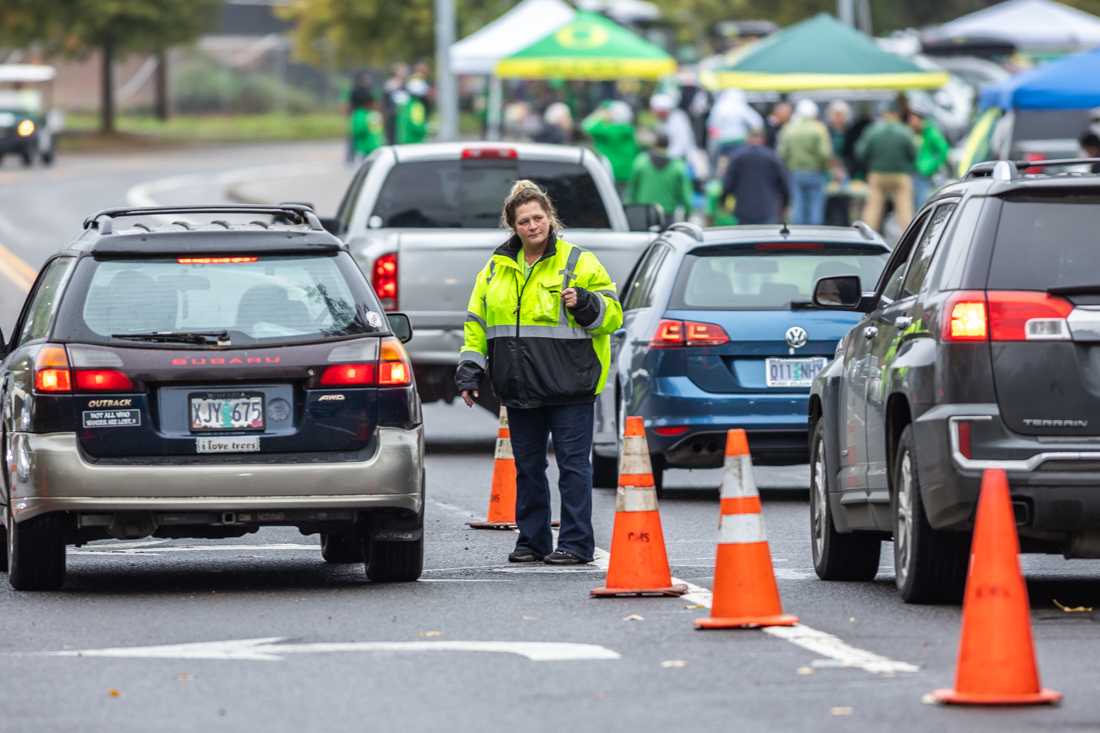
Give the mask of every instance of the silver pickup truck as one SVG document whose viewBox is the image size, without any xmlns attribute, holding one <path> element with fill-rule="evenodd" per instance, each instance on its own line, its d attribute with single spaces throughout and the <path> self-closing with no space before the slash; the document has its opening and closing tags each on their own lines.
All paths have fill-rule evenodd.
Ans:
<svg viewBox="0 0 1100 733">
<path fill-rule="evenodd" d="M 410 316 L 415 331 L 408 348 L 422 402 L 455 399 L 453 376 L 461 346 L 468 299 L 477 273 L 508 235 L 499 222 L 503 202 L 515 179 L 533 179 L 548 191 L 565 226 L 564 238 L 596 253 L 616 282 L 622 282 L 661 224 L 662 213 L 653 206 L 623 206 L 604 163 L 594 152 L 576 147 L 530 144 L 473 142 L 380 147 L 361 166 L 349 186 L 334 220 L 326 220 L 325 225 L 343 238 L 387 310 L 400 310 Z M 489 390 L 482 390 L 484 407 L 495 411 L 496 403 Z"/>
</svg>

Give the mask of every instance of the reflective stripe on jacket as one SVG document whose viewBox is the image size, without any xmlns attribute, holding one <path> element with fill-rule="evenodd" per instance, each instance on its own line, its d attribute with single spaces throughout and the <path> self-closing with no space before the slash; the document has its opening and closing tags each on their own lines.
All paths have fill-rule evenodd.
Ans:
<svg viewBox="0 0 1100 733">
<path fill-rule="evenodd" d="M 594 254 L 558 238 L 550 244 L 542 257 L 532 267 L 526 281 L 516 260 L 521 244 L 515 236 L 496 250 L 484 269 L 478 274 L 469 302 L 457 380 L 460 389 L 474 388 L 479 371 L 487 369 L 497 396 L 509 407 L 525 408 L 590 401 L 604 388 L 610 360 L 610 334 L 622 326 L 622 312 L 614 282 Z M 561 301 L 562 290 L 571 286 L 578 290 L 578 305 L 571 311 Z"/>
</svg>

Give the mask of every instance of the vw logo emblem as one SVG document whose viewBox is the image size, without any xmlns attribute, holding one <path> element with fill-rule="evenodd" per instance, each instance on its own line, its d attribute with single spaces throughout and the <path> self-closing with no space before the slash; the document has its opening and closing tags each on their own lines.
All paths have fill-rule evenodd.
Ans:
<svg viewBox="0 0 1100 733">
<path fill-rule="evenodd" d="M 791 349 L 798 349 L 803 347 L 807 344 L 808 338 L 808 334 L 804 328 L 797 326 L 793 326 L 786 331 L 785 340 Z"/>
</svg>

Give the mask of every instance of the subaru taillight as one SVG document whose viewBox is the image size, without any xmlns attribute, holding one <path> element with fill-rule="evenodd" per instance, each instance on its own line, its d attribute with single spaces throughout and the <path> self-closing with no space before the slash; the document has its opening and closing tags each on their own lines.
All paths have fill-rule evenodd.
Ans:
<svg viewBox="0 0 1100 733">
<path fill-rule="evenodd" d="M 349 363 L 327 366 L 320 377 L 320 385 L 328 387 L 355 386 L 370 386 L 376 384 L 376 365 L 372 363 Z"/>
<path fill-rule="evenodd" d="M 410 385 L 413 379 L 411 363 L 404 348 L 399 340 L 390 338 L 382 340 L 378 365 L 378 385 L 383 387 L 406 386 Z"/>
<path fill-rule="evenodd" d="M 72 377 L 67 353 L 64 346 L 47 344 L 40 349 L 35 358 L 35 391 L 41 393 L 66 393 L 72 390 Z"/>
<path fill-rule="evenodd" d="M 373 262 L 371 283 L 385 310 L 392 311 L 398 309 L 398 261 L 397 252 L 382 254 Z"/>
<path fill-rule="evenodd" d="M 946 316 L 942 336 L 945 341 L 993 341 L 997 342 L 1024 341 L 1067 340 L 1071 338 L 1067 318 L 1074 309 L 1073 304 L 1064 298 L 1034 291 L 963 291 L 950 297 L 945 305 Z"/>
<path fill-rule="evenodd" d="M 73 371 L 77 392 L 124 392 L 133 390 L 132 380 L 122 371 L 110 369 L 83 369 Z"/>
<path fill-rule="evenodd" d="M 650 348 L 671 348 L 713 346 L 721 345 L 729 342 L 729 337 L 720 325 L 711 323 L 673 320 L 665 319 L 660 322 L 650 343 Z"/>
</svg>

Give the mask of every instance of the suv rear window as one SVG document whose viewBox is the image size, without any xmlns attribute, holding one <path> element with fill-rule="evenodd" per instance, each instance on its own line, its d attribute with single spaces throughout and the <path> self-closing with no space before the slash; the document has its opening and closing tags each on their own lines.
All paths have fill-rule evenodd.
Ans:
<svg viewBox="0 0 1100 733">
<path fill-rule="evenodd" d="M 1095 285 L 1100 283 L 1100 242 L 1096 239 L 1100 228 L 1100 196 L 1076 196 L 1062 191 L 1056 198 L 1009 200 L 1004 203 L 998 227 L 988 284 L 991 289 L 1035 290 L 1078 285 Z"/>
<path fill-rule="evenodd" d="M 393 168 L 385 180 L 373 213 L 382 219 L 382 226 L 390 228 L 496 228 L 499 224 L 503 202 L 515 180 L 524 178 L 533 180 L 548 192 L 564 225 L 575 228 L 610 228 L 610 223 L 594 180 L 581 164 L 539 161 L 484 159 L 401 162 Z"/>
<path fill-rule="evenodd" d="M 753 248 L 721 249 L 712 253 L 696 251 L 686 256 L 680 270 L 670 303 L 672 308 L 787 309 L 792 301 L 810 301 L 817 280 L 824 277 L 858 274 L 865 291 L 873 289 L 890 253 L 863 249 L 840 247 L 828 248 L 809 254 L 803 251 L 778 252 L 765 249 L 770 245 L 763 244 Z"/>
<path fill-rule="evenodd" d="M 186 262 L 187 256 L 169 259 L 83 259 L 81 277 L 68 292 L 83 292 L 82 303 L 66 303 L 65 337 L 104 343 L 119 335 L 164 332 L 228 333 L 231 345 L 304 342 L 367 334 L 384 330 L 386 322 L 364 281 L 349 258 L 342 254 L 335 256 L 243 256 L 240 261 Z"/>
</svg>

